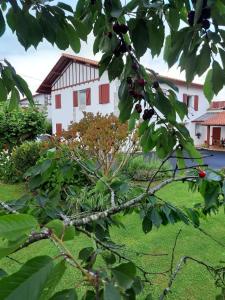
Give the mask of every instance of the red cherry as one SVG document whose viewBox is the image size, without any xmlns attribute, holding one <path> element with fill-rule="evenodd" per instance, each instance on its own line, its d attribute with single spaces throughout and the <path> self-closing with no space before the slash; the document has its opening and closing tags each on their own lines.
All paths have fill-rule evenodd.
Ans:
<svg viewBox="0 0 225 300">
<path fill-rule="evenodd" d="M 202 170 L 198 172 L 198 174 L 200 178 L 204 178 L 206 176 L 206 172 Z"/>
<path fill-rule="evenodd" d="M 137 82 L 141 87 L 144 87 L 146 83 L 144 79 L 138 79 Z"/>
</svg>

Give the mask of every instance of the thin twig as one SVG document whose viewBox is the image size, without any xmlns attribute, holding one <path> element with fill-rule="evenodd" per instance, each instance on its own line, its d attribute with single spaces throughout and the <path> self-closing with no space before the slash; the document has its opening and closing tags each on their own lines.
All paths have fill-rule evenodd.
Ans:
<svg viewBox="0 0 225 300">
<path fill-rule="evenodd" d="M 176 235 L 176 236 L 172 250 L 171 259 L 170 272 L 170 276 L 172 276 L 173 270 L 174 259 L 175 255 L 175 251 L 178 239 L 180 234 L 181 234 L 182 230 L 181 228 Z"/>
<path fill-rule="evenodd" d="M 188 260 L 190 260 L 199 264 L 205 267 L 207 270 L 212 276 L 212 272 L 215 275 L 221 270 L 225 272 L 225 268 L 224 267 L 220 268 L 214 268 L 216 267 L 211 266 L 204 262 L 195 258 L 188 256 L 183 256 L 180 260 L 176 267 L 175 271 L 172 274 L 168 283 L 168 285 L 163 291 L 161 294 L 159 299 L 162 300 L 166 298 L 168 294 L 171 290 L 173 284 L 176 278 L 176 277 L 181 270 L 184 265 L 187 261 Z"/>
<path fill-rule="evenodd" d="M 9 205 L 2 201 L 0 201 L 0 206 L 1 206 L 10 213 L 16 214 L 20 214 L 18 212 L 9 206 Z"/>
</svg>

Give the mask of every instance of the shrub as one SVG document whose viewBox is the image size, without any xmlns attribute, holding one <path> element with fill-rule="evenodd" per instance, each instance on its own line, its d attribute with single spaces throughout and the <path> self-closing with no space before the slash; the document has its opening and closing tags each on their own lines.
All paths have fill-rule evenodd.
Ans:
<svg viewBox="0 0 225 300">
<path fill-rule="evenodd" d="M 33 140 L 37 135 L 45 132 L 45 118 L 44 114 L 40 112 L 36 109 L 30 108 L 8 111 L 4 106 L 0 111 L 0 149 L 7 149 L 12 150 L 14 146 L 18 146 L 27 140 Z"/>
<path fill-rule="evenodd" d="M 74 123 L 70 125 L 68 130 L 64 134 L 65 139 L 76 149 L 77 148 L 82 149 L 83 153 L 86 153 L 86 156 L 96 160 L 97 164 L 101 167 L 102 173 L 106 176 L 110 175 L 113 168 L 116 156 L 118 153 L 126 149 L 128 144 L 130 145 L 129 152 L 133 151 L 136 147 L 135 139 L 132 135 L 128 136 L 128 123 L 121 123 L 117 117 L 112 114 L 103 116 L 99 112 L 95 115 L 91 113 L 84 113 L 84 118 L 78 123 Z"/>
<path fill-rule="evenodd" d="M 45 133 L 52 135 L 52 125 L 51 121 L 47 120 L 46 119 L 45 126 Z"/>
<path fill-rule="evenodd" d="M 13 150 L 11 158 L 15 168 L 18 172 L 18 174 L 22 175 L 31 167 L 35 165 L 41 154 L 41 143 L 40 143 L 33 141 L 26 141 L 21 145 L 13 149 Z"/>
<path fill-rule="evenodd" d="M 140 156 L 133 157 L 129 159 L 127 163 L 123 169 L 123 171 L 126 175 L 135 180 L 148 180 L 155 172 L 159 167 L 161 163 L 161 160 L 160 160 L 154 156 L 150 158 L 146 158 L 142 155 L 138 155 Z M 168 161 L 162 166 L 161 171 L 163 172 L 159 172 L 155 178 L 155 180 L 159 180 L 163 178 L 170 176 L 170 172 L 166 172 L 166 170 L 171 170 L 172 168 L 171 164 Z"/>
<path fill-rule="evenodd" d="M 24 176 L 28 181 L 28 186 L 31 191 L 39 191 L 47 195 L 51 198 L 51 195 L 59 195 L 56 197 L 60 198 L 65 199 L 67 194 L 66 190 L 74 186 L 80 188 L 88 183 L 90 183 L 78 164 L 70 158 L 68 146 L 62 144 L 58 149 L 54 148 L 49 150 L 44 153 L 36 163 L 36 165 L 32 167 L 26 172 Z"/>
<path fill-rule="evenodd" d="M 0 152 L 0 181 L 4 182 L 5 183 L 14 183 L 18 181 L 19 181 L 20 178 L 18 173 L 17 170 L 16 170 L 11 158 L 11 154 L 7 151 L 9 150 L 4 150 Z"/>
</svg>

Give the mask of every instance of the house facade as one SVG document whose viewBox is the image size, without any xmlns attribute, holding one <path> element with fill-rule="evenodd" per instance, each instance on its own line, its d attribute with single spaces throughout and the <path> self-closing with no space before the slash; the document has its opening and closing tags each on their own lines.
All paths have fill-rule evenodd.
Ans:
<svg viewBox="0 0 225 300">
<path fill-rule="evenodd" d="M 52 117 L 52 109 L 51 98 L 51 94 L 46 94 L 38 93 L 34 95 L 33 94 L 33 99 L 36 107 L 41 111 L 44 112 L 48 120 L 51 121 Z M 23 107 L 27 107 L 29 106 L 29 102 L 27 98 L 24 98 L 20 100 L 20 106 Z"/>
<path fill-rule="evenodd" d="M 118 90 L 120 83 L 117 79 L 109 83 L 107 71 L 99 78 L 99 66 L 97 61 L 67 54 L 63 54 L 37 90 L 38 94 L 47 95 L 51 98 L 52 105 L 51 108 L 53 133 L 60 135 L 62 131 L 67 129 L 71 122 L 79 122 L 83 116 L 83 111 L 95 113 L 100 112 L 104 114 L 112 113 L 118 116 Z M 196 135 L 196 123 L 192 121 L 206 113 L 209 105 L 203 93 L 203 86 L 194 82 L 187 87 L 186 82 L 181 80 L 171 78 L 167 78 L 179 87 L 178 100 L 184 102 L 188 107 L 188 116 L 184 122 L 196 144 L 200 144 L 201 140 Z M 168 86 L 161 84 L 162 89 L 168 89 Z"/>
<path fill-rule="evenodd" d="M 199 117 L 193 120 L 192 123 L 195 124 L 196 131 L 198 134 L 199 143 L 208 147 L 212 147 L 216 148 L 221 147 L 225 148 L 225 101 L 213 101 L 208 108 L 206 113 L 203 114 Z"/>
</svg>

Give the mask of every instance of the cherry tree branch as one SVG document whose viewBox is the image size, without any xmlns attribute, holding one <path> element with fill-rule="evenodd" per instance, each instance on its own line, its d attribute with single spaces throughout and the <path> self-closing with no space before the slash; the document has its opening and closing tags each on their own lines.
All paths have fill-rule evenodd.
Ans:
<svg viewBox="0 0 225 300">
<path fill-rule="evenodd" d="M 65 222 L 65 225 L 75 226 L 79 226 L 87 224 L 101 219 L 105 219 L 105 218 L 118 213 L 126 209 L 134 206 L 137 205 L 143 201 L 147 196 L 152 195 L 163 187 L 175 181 L 183 181 L 191 179 L 195 179 L 198 177 L 194 176 L 188 176 L 184 177 L 176 178 L 171 178 L 167 179 L 156 186 L 152 188 L 140 195 L 120 205 L 115 206 L 105 210 L 106 211 L 99 212 L 83 218 L 75 219 Z"/>
<path fill-rule="evenodd" d="M 160 296 L 159 300 L 164 300 L 167 296 L 170 291 L 171 293 L 171 289 L 174 282 L 178 274 L 181 270 L 187 261 L 188 260 L 190 260 L 205 267 L 210 274 L 215 276 L 216 275 L 220 273 L 218 272 L 222 272 L 225 273 L 225 267 L 217 268 L 213 267 L 202 261 L 192 257 L 188 256 L 183 256 L 180 260 L 176 267 L 176 268 L 172 274 L 168 283 L 168 285 L 163 291 Z M 224 282 L 223 277 L 222 279 L 220 275 L 220 279 Z"/>
<path fill-rule="evenodd" d="M 7 213 L 20 214 L 18 212 L 9 206 L 9 205 L 2 201 L 0 201 L 0 206 L 4 208 L 2 209 L 6 209 L 5 210 L 9 212 Z"/>
</svg>

